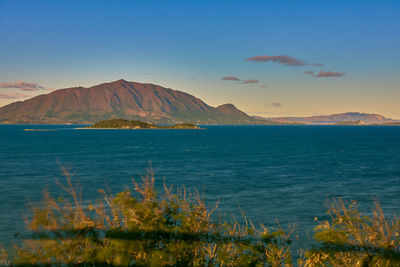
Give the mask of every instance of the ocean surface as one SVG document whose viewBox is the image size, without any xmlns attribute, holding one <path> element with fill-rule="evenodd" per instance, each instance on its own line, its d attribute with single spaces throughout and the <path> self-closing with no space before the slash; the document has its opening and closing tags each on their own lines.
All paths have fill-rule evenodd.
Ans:
<svg viewBox="0 0 400 267">
<path fill-rule="evenodd" d="M 385 212 L 389 214 L 400 214 L 400 126 L 205 126 L 206 130 L 103 130 L 75 129 L 74 125 L 41 126 L 37 125 L 0 125 L 0 243 L 7 244 L 18 239 L 14 234 L 24 229 L 23 216 L 28 215 L 29 205 L 41 201 L 43 189 L 47 188 L 54 197 L 63 192 L 55 183 L 55 179 L 64 180 L 61 168 L 67 168 L 73 175 L 73 180 L 82 184 L 84 200 L 93 200 L 100 195 L 96 191 L 107 186 L 115 193 L 132 186 L 132 178 L 140 178 L 151 165 L 154 170 L 157 188 L 162 188 L 164 178 L 167 185 L 194 187 L 203 192 L 209 205 L 220 200 L 220 213 L 228 219 L 232 216 L 241 217 L 240 208 L 255 224 L 262 223 L 268 226 L 276 226 L 276 218 L 283 227 L 290 223 L 296 223 L 298 231 L 302 233 L 303 239 L 306 231 L 312 234 L 312 229 L 317 223 L 314 218 L 327 219 L 325 204 L 328 198 L 339 197 L 349 200 L 357 200 L 363 210 L 368 211 L 372 206 L 374 198 L 378 198 Z M 57 131 L 23 131 L 27 128 L 34 129 L 52 129 Z"/>
</svg>

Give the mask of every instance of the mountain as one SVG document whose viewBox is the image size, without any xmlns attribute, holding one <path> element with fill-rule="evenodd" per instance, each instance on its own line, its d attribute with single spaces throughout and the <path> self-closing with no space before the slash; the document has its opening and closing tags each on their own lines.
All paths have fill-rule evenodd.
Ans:
<svg viewBox="0 0 400 267">
<path fill-rule="evenodd" d="M 146 121 L 156 123 L 181 123 L 185 122 L 199 124 L 269 124 L 269 121 L 254 118 L 239 110 L 233 104 L 226 104 L 215 108 L 206 104 L 201 100 L 187 93 L 162 87 L 154 84 L 131 82 L 122 80 L 100 84 L 89 88 L 77 87 L 58 90 L 23 101 L 13 103 L 0 108 L 0 123 L 36 123 L 53 124 L 60 123 L 87 124 L 102 120 L 117 118 Z"/>
<path fill-rule="evenodd" d="M 198 98 L 183 92 L 148 83 L 129 82 L 121 79 L 113 82 L 100 84 L 89 88 L 77 87 L 57 90 L 48 94 L 40 95 L 30 99 L 13 103 L 0 108 L 0 123 L 22 123 L 63 124 L 67 123 L 76 124 L 91 124 L 97 121 L 118 118 L 130 120 L 138 120 L 162 124 L 192 123 L 197 124 L 337 124 L 353 122 L 359 122 L 359 124 L 391 124 L 399 122 L 376 114 L 372 114 L 352 112 L 329 115 L 306 117 L 284 117 L 272 118 L 252 117 L 241 111 L 232 104 L 226 104 L 215 107 L 210 106 Z"/>
<path fill-rule="evenodd" d="M 227 116 L 233 116 L 239 119 L 245 120 L 248 119 L 249 116 L 245 113 L 236 108 L 233 104 L 228 103 L 228 104 L 221 105 L 217 107 L 217 110 L 223 114 Z"/>
<path fill-rule="evenodd" d="M 348 112 L 346 113 L 337 114 L 305 117 L 288 117 L 266 118 L 271 121 L 282 123 L 291 123 L 314 124 L 338 124 L 351 122 L 359 124 L 377 124 L 392 123 L 397 121 L 377 114 L 373 114 L 353 112 Z"/>
</svg>

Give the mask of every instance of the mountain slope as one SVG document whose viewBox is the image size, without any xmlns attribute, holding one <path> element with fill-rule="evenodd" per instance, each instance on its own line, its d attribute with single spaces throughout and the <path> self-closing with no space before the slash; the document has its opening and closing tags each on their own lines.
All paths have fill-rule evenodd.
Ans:
<svg viewBox="0 0 400 267">
<path fill-rule="evenodd" d="M 288 117 L 268 118 L 268 120 L 283 123 L 292 123 L 315 124 L 336 124 L 342 122 L 356 122 L 360 121 L 360 123 L 367 124 L 375 124 L 388 123 L 395 122 L 395 120 L 381 116 L 382 115 L 374 114 L 363 113 L 353 112 L 349 112 L 345 113 L 337 114 L 306 117 Z"/>
<path fill-rule="evenodd" d="M 209 106 L 201 100 L 189 94 L 180 91 L 164 88 L 159 85 L 129 82 L 122 80 L 109 83 L 105 83 L 88 88 L 80 87 L 62 89 L 21 102 L 16 102 L 0 108 L 0 123 L 92 123 L 99 120 L 115 118 L 135 119 L 160 123 L 172 123 L 189 122 L 201 124 L 246 124 L 263 123 L 263 121 L 254 118 L 240 111 L 230 104 L 223 105 L 216 108 Z"/>
</svg>

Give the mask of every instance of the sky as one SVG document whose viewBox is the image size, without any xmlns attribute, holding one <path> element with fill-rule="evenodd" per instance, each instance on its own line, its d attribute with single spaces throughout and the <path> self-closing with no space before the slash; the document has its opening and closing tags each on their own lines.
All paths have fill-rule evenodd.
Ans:
<svg viewBox="0 0 400 267">
<path fill-rule="evenodd" d="M 56 89 L 78 86 L 88 87 L 121 79 L 138 82 L 151 83 L 186 92 L 201 99 L 211 106 L 231 103 L 249 114 L 267 117 L 290 116 L 305 116 L 351 112 L 375 113 L 400 120 L 400 0 L 357 1 L 353 0 L 321 0 L 207 1 L 148 0 L 138 1 L 40 1 L 0 0 L 0 106 L 50 92 Z"/>
</svg>

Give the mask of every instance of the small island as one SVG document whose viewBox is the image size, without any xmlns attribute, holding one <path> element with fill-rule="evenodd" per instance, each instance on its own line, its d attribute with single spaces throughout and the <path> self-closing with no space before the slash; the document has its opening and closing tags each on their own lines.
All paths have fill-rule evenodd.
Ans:
<svg viewBox="0 0 400 267">
<path fill-rule="evenodd" d="M 203 129 L 198 126 L 194 124 L 186 123 L 179 124 L 173 125 L 157 125 L 150 123 L 145 122 L 136 120 L 114 119 L 111 119 L 109 120 L 105 120 L 99 121 L 88 127 L 86 128 L 95 129 Z"/>
</svg>

